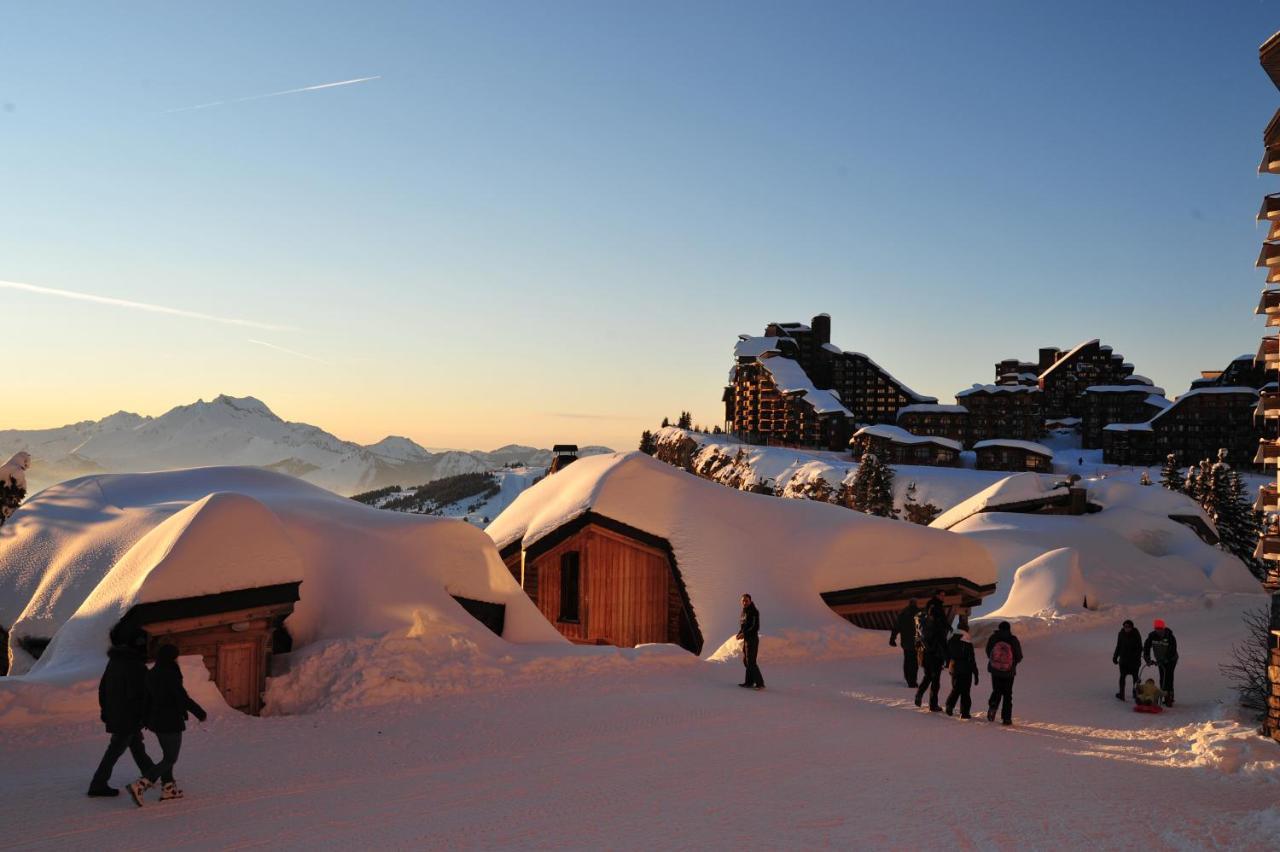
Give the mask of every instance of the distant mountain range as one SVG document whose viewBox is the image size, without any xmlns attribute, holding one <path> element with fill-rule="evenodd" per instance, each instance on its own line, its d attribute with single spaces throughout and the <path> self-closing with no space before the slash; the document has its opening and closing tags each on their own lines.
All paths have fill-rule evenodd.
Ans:
<svg viewBox="0 0 1280 852">
<path fill-rule="evenodd" d="M 0 458 L 24 450 L 34 457 L 27 477 L 31 494 L 55 482 L 93 473 L 137 472 L 216 465 L 248 465 L 280 470 L 341 494 L 347 495 L 392 485 L 416 485 L 457 474 L 497 470 L 514 463 L 543 468 L 551 463 L 552 451 L 513 444 L 490 451 L 429 450 L 407 438 L 392 435 L 366 446 L 343 440 L 313 425 L 283 421 L 258 399 L 219 396 L 208 403 L 202 400 L 175 408 L 155 418 L 122 411 L 97 421 L 89 420 L 55 428 L 36 430 L 0 430 Z M 582 455 L 611 451 L 602 447 L 585 447 Z"/>
</svg>

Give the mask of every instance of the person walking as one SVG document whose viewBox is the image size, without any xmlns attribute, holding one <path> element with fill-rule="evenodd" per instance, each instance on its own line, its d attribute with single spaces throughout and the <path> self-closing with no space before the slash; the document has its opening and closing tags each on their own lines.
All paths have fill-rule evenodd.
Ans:
<svg viewBox="0 0 1280 852">
<path fill-rule="evenodd" d="M 889 642 L 890 646 L 896 646 L 900 638 L 903 657 L 903 674 L 908 687 L 917 688 L 919 661 L 915 644 L 915 621 L 920 610 L 917 600 L 912 598 L 898 614 L 892 629 Z"/>
<path fill-rule="evenodd" d="M 758 610 L 749 594 L 743 594 L 741 598 L 742 610 L 740 617 L 740 629 L 736 637 L 743 642 L 743 656 L 745 668 L 745 680 L 738 686 L 759 690 L 764 689 L 765 685 L 757 662 L 760 620 Z"/>
<path fill-rule="evenodd" d="M 109 744 L 92 778 L 87 794 L 91 797 L 113 797 L 119 795 L 119 790 L 109 785 L 112 769 L 125 750 L 129 751 L 140 772 L 145 775 L 155 767 L 146 751 L 142 735 L 146 700 L 146 634 L 140 630 L 123 630 L 117 626 L 111 633 L 112 646 L 108 652 L 108 662 L 100 681 L 98 690 L 101 720 L 110 736 Z"/>
<path fill-rule="evenodd" d="M 165 644 L 157 651 L 155 664 L 146 676 L 147 706 L 145 726 L 156 734 L 162 751 L 162 760 L 127 788 L 138 807 L 142 805 L 145 792 L 158 783 L 162 784 L 161 801 L 183 797 L 183 792 L 177 786 L 172 772 L 179 755 L 188 714 L 194 715 L 202 723 L 207 717 L 205 710 L 188 695 L 183 685 L 183 678 L 177 662 L 179 649 L 171 644 Z"/>
<path fill-rule="evenodd" d="M 971 686 L 977 686 L 979 678 L 977 662 L 971 636 L 967 630 L 960 630 L 949 639 L 947 647 L 952 688 L 945 702 L 945 711 L 948 716 L 952 716 L 958 700 L 962 719 L 971 719 Z"/>
<path fill-rule="evenodd" d="M 1012 725 L 1012 691 L 1017 668 L 1024 658 L 1019 640 L 1013 635 L 1010 623 L 1003 620 L 988 640 L 985 651 L 988 659 L 988 669 L 992 682 L 992 691 L 989 701 L 987 720 L 992 722 L 998 709 L 1001 713 L 1002 725 Z"/>
<path fill-rule="evenodd" d="M 1113 664 L 1119 666 L 1119 689 L 1116 695 L 1117 699 L 1126 700 L 1126 678 L 1132 678 L 1132 686 L 1135 693 L 1138 687 L 1138 680 L 1143 654 L 1143 645 L 1140 633 L 1136 629 L 1133 621 L 1125 619 L 1118 635 L 1113 657 Z"/>
<path fill-rule="evenodd" d="M 938 703 L 941 673 L 947 659 L 947 639 L 950 628 L 946 618 L 944 609 L 930 601 L 923 612 L 918 616 L 918 630 L 917 641 L 921 649 L 921 661 L 925 675 L 917 687 L 914 702 L 917 707 L 922 706 L 923 697 L 927 689 L 929 695 L 929 711 L 938 712 L 943 709 Z"/>
<path fill-rule="evenodd" d="M 1177 643 L 1173 633 L 1162 619 L 1155 619 L 1153 629 L 1146 639 L 1142 651 L 1145 662 L 1150 666 L 1153 662 L 1158 668 L 1160 680 L 1159 686 L 1164 694 L 1164 706 L 1172 707 L 1174 703 L 1174 672 L 1178 659 Z"/>
</svg>

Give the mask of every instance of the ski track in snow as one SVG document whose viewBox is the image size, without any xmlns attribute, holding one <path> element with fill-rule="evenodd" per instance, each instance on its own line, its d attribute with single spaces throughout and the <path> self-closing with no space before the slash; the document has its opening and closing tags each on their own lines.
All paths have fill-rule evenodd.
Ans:
<svg viewBox="0 0 1280 852">
<path fill-rule="evenodd" d="M 785 847 L 1014 849 L 1109 848 L 1274 848 L 1280 813 L 1276 806 L 1280 749 L 1253 737 L 1243 746 L 1254 770 L 1234 759 L 1217 766 L 1191 740 L 1232 725 L 1217 663 L 1240 633 L 1238 613 L 1259 598 L 1226 595 L 1213 607 L 1165 609 L 1180 640 L 1179 705 L 1160 716 L 1141 716 L 1114 698 L 1116 669 L 1109 664 L 1116 625 L 1124 615 L 1026 630 L 1026 657 L 1015 688 L 1013 729 L 918 711 L 900 680 L 897 649 L 853 660 L 762 665 L 769 689 L 757 694 L 734 687 L 742 672 L 735 663 L 664 667 L 495 688 L 419 702 L 259 720 L 226 713 L 188 731 L 177 773 L 187 799 L 136 809 L 128 799 L 89 800 L 82 793 L 106 740 L 97 725 L 79 724 L 0 730 L 0 848 L 306 848 L 395 847 L 752 848 Z M 985 673 L 974 693 L 976 717 L 984 710 L 990 683 Z M 114 773 L 117 785 L 133 777 L 127 754 Z"/>
</svg>

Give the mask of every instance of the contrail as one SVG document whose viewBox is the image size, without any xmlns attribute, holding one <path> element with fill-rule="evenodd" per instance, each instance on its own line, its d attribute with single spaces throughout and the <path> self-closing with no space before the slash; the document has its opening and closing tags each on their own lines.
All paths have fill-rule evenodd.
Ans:
<svg viewBox="0 0 1280 852">
<path fill-rule="evenodd" d="M 270 93 L 254 95 L 165 110 L 164 113 L 174 113 L 199 110 L 223 105 L 239 103 L 287 95 L 314 91 L 350 85 L 381 79 L 381 75 L 364 77 L 297 88 Z"/>
<path fill-rule="evenodd" d="M 17 282 L 0 280 L 0 289 L 15 290 L 79 301 L 181 317 L 185 318 L 272 331 L 283 331 L 296 330 L 291 327 L 243 319 L 218 316 L 194 311 L 98 295 Z"/>
<path fill-rule="evenodd" d="M 298 351 L 264 341 L 253 339 L 248 339 L 248 342 L 264 347 L 275 350 L 300 358 L 331 366 L 332 363 L 323 359 Z"/>
</svg>

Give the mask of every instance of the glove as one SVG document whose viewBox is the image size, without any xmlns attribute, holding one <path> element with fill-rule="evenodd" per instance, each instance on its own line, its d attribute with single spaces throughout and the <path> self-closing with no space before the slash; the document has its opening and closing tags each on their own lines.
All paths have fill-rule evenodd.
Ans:
<svg viewBox="0 0 1280 852">
<path fill-rule="evenodd" d="M 1117 657 L 1113 657 L 1113 664 L 1118 666 L 1119 662 L 1119 658 Z"/>
<path fill-rule="evenodd" d="M 897 646 L 897 642 L 895 638 L 891 637 L 889 641 L 889 645 L 892 647 L 896 647 Z"/>
<path fill-rule="evenodd" d="M 202 710 L 197 714 L 198 721 L 202 723 L 206 721 L 207 717 L 207 712 Z"/>
</svg>

